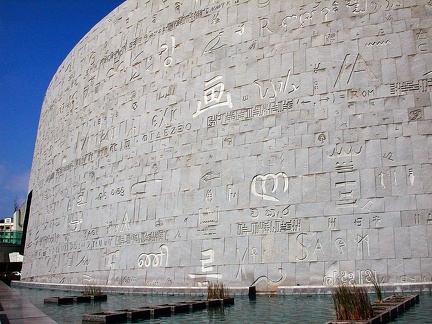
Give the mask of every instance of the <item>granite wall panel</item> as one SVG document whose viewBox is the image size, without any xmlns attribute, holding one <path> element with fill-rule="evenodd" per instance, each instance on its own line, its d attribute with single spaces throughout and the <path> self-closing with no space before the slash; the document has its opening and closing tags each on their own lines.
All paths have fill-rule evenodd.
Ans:
<svg viewBox="0 0 432 324">
<path fill-rule="evenodd" d="M 231 0 L 167 1 L 127 0 L 99 23 L 75 46 L 53 77 L 42 107 L 29 188 L 33 195 L 22 275 L 22 281 L 101 285 L 191 287 L 221 281 L 231 287 L 257 285 L 258 289 L 272 291 L 283 285 L 334 285 L 340 283 L 368 283 L 375 278 L 391 283 L 432 281 L 431 242 L 432 80 L 432 3 L 426 0 L 292 1 Z"/>
</svg>

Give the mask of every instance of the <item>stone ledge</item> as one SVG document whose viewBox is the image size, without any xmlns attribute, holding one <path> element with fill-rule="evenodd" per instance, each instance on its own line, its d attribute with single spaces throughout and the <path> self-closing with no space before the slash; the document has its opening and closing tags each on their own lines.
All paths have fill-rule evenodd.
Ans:
<svg viewBox="0 0 432 324">
<path fill-rule="evenodd" d="M 331 294 L 336 286 L 315 286 L 278 286 L 278 295 L 316 295 Z M 423 282 L 421 283 L 403 283 L 387 284 L 385 283 L 380 285 L 383 293 L 390 293 L 394 294 L 398 293 L 417 292 L 428 292 L 432 291 L 432 282 Z M 371 284 L 364 285 L 356 284 L 356 286 L 360 287 L 364 287 L 368 289 L 368 292 L 373 293 L 375 292 L 373 285 Z"/>
<path fill-rule="evenodd" d="M 102 289 L 104 293 L 135 293 L 155 295 L 177 295 L 202 296 L 207 294 L 207 287 L 162 287 L 140 286 L 124 286 L 98 285 Z M 286 295 L 320 295 L 331 294 L 335 286 L 306 285 L 308 286 L 279 286 L 276 292 L 266 292 L 256 291 L 257 295 L 263 294 Z M 407 283 L 381 284 L 382 293 L 390 293 L 394 294 L 398 293 L 419 292 L 428 292 L 432 291 L 432 282 L 424 282 L 420 283 Z M 68 291 L 84 291 L 86 285 L 81 285 L 42 283 L 32 282 L 12 281 L 11 286 L 17 287 L 59 290 Z M 231 296 L 248 296 L 249 291 L 249 287 L 230 287 L 228 289 Z M 372 283 L 367 285 L 355 285 L 367 288 L 372 294 L 374 290 Z"/>
<path fill-rule="evenodd" d="M 102 285 L 96 285 L 101 288 L 104 293 L 135 293 L 155 295 L 179 295 L 202 296 L 207 294 L 207 287 L 162 287 L 140 286 L 124 286 Z M 67 284 L 40 283 L 34 282 L 13 281 L 10 285 L 15 287 L 34 288 L 50 290 L 77 291 L 84 291 L 86 285 L 79 284 L 75 285 Z M 249 287 L 233 287 L 228 289 L 231 296 L 240 296 L 244 295 L 247 296 L 249 292 Z"/>
</svg>

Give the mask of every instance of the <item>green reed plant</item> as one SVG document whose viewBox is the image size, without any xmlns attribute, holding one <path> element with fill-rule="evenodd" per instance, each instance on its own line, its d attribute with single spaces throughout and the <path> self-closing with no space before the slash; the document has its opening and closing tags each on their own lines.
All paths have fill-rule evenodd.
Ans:
<svg viewBox="0 0 432 324">
<path fill-rule="evenodd" d="M 366 289 L 361 287 L 340 285 L 335 290 L 332 294 L 337 320 L 363 320 L 368 319 L 372 317 L 373 313 L 372 307 Z"/>
</svg>

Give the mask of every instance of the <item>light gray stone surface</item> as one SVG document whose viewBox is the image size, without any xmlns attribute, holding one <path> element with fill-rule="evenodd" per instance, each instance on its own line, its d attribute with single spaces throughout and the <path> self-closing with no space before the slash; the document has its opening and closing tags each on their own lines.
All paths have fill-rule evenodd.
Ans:
<svg viewBox="0 0 432 324">
<path fill-rule="evenodd" d="M 342 283 L 368 284 L 375 276 L 389 284 L 432 281 L 432 173 L 432 105 L 432 3 L 426 0 L 290 1 L 242 0 L 152 1 L 128 0 L 101 21 L 74 48 L 53 77 L 43 104 L 29 187 L 33 194 L 22 275 L 22 281 L 61 284 L 91 284 L 117 286 L 197 287 L 219 280 L 232 288 L 256 284 L 259 290 L 276 291 L 278 287 L 301 285 L 327 286 Z"/>
</svg>

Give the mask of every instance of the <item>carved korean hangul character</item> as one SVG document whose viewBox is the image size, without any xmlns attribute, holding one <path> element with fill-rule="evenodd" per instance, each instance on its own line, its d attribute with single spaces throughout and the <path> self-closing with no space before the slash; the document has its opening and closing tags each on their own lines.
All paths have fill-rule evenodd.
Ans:
<svg viewBox="0 0 432 324">
<path fill-rule="evenodd" d="M 280 221 L 279 227 L 281 232 L 284 232 L 289 231 L 290 226 L 288 222 L 289 221 Z"/>
<path fill-rule="evenodd" d="M 300 219 L 297 218 L 292 220 L 293 224 L 293 228 L 292 226 L 294 232 L 299 232 L 301 229 L 301 219 Z"/>
<path fill-rule="evenodd" d="M 245 112 L 246 119 L 251 119 L 252 117 L 252 108 L 246 108 L 242 110 L 246 111 Z"/>
<path fill-rule="evenodd" d="M 271 233 L 272 225 L 271 227 L 272 222 L 270 221 L 262 221 L 260 224 L 260 226 L 264 233 Z"/>
<path fill-rule="evenodd" d="M 262 114 L 263 116 L 271 114 L 270 113 L 270 105 L 268 104 L 264 105 L 262 107 Z"/>
<path fill-rule="evenodd" d="M 278 112 L 278 104 L 277 106 L 276 102 L 272 102 L 271 104 L 270 102 L 270 110 L 272 114 L 274 114 Z"/>
<path fill-rule="evenodd" d="M 276 220 L 273 222 L 274 226 L 274 232 L 276 233 L 280 233 L 281 231 L 281 224 L 282 222 L 278 220 Z"/>
<path fill-rule="evenodd" d="M 140 240 L 140 234 L 135 234 L 137 233 L 133 234 L 132 235 L 132 239 L 133 243 L 141 243 Z"/>
<path fill-rule="evenodd" d="M 260 229 L 260 224 L 258 222 L 254 222 L 252 223 L 251 224 L 251 231 L 250 229 L 251 234 L 258 234 Z"/>
<path fill-rule="evenodd" d="M 395 94 L 399 94 L 400 92 L 401 86 L 400 82 L 395 82 L 397 83 L 391 83 L 390 86 L 390 94 L 394 95 Z"/>
<path fill-rule="evenodd" d="M 222 122 L 226 123 L 230 123 L 229 122 L 234 120 L 234 111 L 228 111 L 228 112 L 224 114 L 224 121 Z"/>
<path fill-rule="evenodd" d="M 241 236 L 244 235 L 245 235 L 250 232 L 246 223 L 240 222 L 242 223 L 237 223 L 237 235 Z"/>
<path fill-rule="evenodd" d="M 260 107 L 261 106 L 257 105 L 253 107 L 252 110 L 252 117 L 259 117 L 261 116 L 261 112 Z"/>
<path fill-rule="evenodd" d="M 241 121 L 246 119 L 246 111 L 244 109 L 240 109 L 237 113 L 237 116 L 238 120 L 242 120 Z"/>
</svg>

